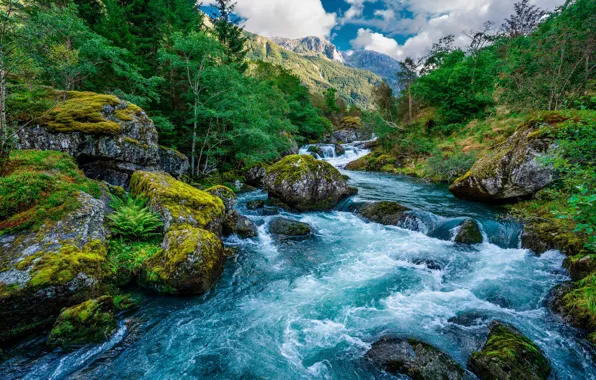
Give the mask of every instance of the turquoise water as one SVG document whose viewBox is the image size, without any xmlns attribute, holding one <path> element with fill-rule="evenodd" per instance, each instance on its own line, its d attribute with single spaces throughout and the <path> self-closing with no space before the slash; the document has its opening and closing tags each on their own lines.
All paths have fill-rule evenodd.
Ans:
<svg viewBox="0 0 596 380">
<path fill-rule="evenodd" d="M 563 256 L 557 252 L 549 252 L 539 257 L 518 247 L 520 227 L 514 223 L 499 221 L 499 210 L 454 199 L 445 188 L 409 178 L 379 174 L 346 172 L 361 192 L 353 201 L 393 200 L 415 209 L 414 214 L 421 222 L 417 231 L 368 223 L 348 212 L 339 211 L 285 215 L 311 224 L 316 232 L 311 238 L 300 240 L 281 240 L 267 233 L 268 218 L 245 210 L 244 202 L 267 197 L 261 191 L 243 195 L 238 208 L 259 224 L 260 237 L 245 242 L 232 238 L 227 242 L 240 248 L 238 255 L 229 261 L 217 287 L 204 297 L 192 298 L 153 297 L 139 312 L 122 317 L 118 334 L 102 346 L 88 346 L 74 352 L 46 351 L 38 338 L 15 348 L 16 356 L 0 365 L 0 378 L 81 378 L 125 378 L 168 379 L 189 378 L 340 379 L 389 377 L 371 367 L 362 357 L 375 339 L 387 333 L 421 339 L 434 345 L 464 365 L 472 351 L 482 345 L 487 333 L 487 324 L 495 318 L 512 323 L 538 344 L 546 353 L 558 379 L 596 378 L 590 350 L 573 329 L 564 326 L 545 306 L 545 299 L 552 286 L 569 279 L 561 267 Z M 459 246 L 450 241 L 454 227 L 465 217 L 473 217 L 480 221 L 486 234 L 485 243 L 470 247 Z M 425 263 L 431 260 L 435 265 L 431 271 Z"/>
</svg>

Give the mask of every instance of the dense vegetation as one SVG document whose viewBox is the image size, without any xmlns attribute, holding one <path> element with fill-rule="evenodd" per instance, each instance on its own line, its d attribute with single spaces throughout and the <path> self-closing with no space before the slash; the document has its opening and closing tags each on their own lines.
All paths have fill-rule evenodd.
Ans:
<svg viewBox="0 0 596 380">
<path fill-rule="evenodd" d="M 217 167 L 232 168 L 260 161 L 273 160 L 292 148 L 296 141 L 319 139 L 331 126 L 322 116 L 322 112 L 311 105 L 309 91 L 293 73 L 273 65 L 247 60 L 246 37 L 231 15 L 234 6 L 229 0 L 220 1 L 212 19 L 199 11 L 195 1 L 105 0 L 24 1 L 2 0 L 3 48 L 2 74 L 7 81 L 7 96 L 1 107 L 6 119 L 1 125 L 0 151 L 5 162 L 16 130 L 34 122 L 45 120 L 66 97 L 60 94 L 73 90 L 115 95 L 142 107 L 154 121 L 160 133 L 160 144 L 175 148 L 192 157 L 193 175 L 200 175 Z"/>
</svg>

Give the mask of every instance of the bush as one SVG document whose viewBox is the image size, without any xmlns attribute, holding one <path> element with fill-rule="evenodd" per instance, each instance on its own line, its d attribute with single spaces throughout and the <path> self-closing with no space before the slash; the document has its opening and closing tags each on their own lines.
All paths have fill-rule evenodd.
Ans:
<svg viewBox="0 0 596 380">
<path fill-rule="evenodd" d="M 140 241 L 159 235 L 162 232 L 158 230 L 164 225 L 159 216 L 146 207 L 147 200 L 142 198 L 135 198 L 130 195 L 123 199 L 114 197 L 111 206 L 116 212 L 108 216 L 110 222 L 110 226 L 113 233 L 126 239 Z"/>
<path fill-rule="evenodd" d="M 457 152 L 453 154 L 445 156 L 439 153 L 432 156 L 426 162 L 426 166 L 425 175 L 434 179 L 446 182 L 451 182 L 451 180 L 462 176 L 472 167 L 476 160 L 475 155 L 461 152 Z"/>
</svg>

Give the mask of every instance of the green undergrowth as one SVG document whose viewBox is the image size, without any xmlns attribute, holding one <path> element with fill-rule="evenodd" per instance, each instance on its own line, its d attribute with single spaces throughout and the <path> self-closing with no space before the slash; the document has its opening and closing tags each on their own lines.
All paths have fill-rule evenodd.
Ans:
<svg viewBox="0 0 596 380">
<path fill-rule="evenodd" d="M 146 261 L 162 251 L 161 244 L 161 238 L 156 238 L 146 241 L 130 241 L 123 239 L 114 239 L 109 242 L 107 258 L 105 265 L 106 272 L 117 285 L 122 285 L 130 281 L 131 277 L 138 275 L 143 265 Z"/>
<path fill-rule="evenodd" d="M 580 281 L 576 282 L 574 289 L 563 297 L 564 304 L 567 312 L 571 314 L 575 320 L 579 321 L 583 325 L 582 327 L 590 332 L 588 338 L 592 344 L 596 344 L 596 273 L 592 273 Z"/>
<path fill-rule="evenodd" d="M 67 154 L 53 151 L 44 151 L 26 150 L 26 151 L 12 151 L 10 158 L 7 171 L 4 176 L 0 176 L 0 234 L 13 232 L 26 229 L 36 229 L 48 221 L 58 221 L 66 213 L 77 209 L 80 205 L 78 195 L 81 191 L 98 198 L 101 193 L 100 185 L 96 182 L 87 178 L 79 169 L 73 158 Z"/>
</svg>

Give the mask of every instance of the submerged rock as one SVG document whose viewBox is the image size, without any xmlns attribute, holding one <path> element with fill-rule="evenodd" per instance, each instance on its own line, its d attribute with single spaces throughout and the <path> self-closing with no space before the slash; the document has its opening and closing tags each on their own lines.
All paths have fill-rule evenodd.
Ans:
<svg viewBox="0 0 596 380">
<path fill-rule="evenodd" d="M 468 219 L 463 222 L 458 233 L 455 238 L 455 243 L 466 244 L 479 244 L 483 242 L 483 238 L 479 223 L 472 219 Z"/>
<path fill-rule="evenodd" d="M 481 351 L 474 352 L 468 362 L 468 368 L 482 379 L 491 380 L 523 379 L 528 380 L 536 380 L 547 379 L 551 369 L 547 359 L 535 344 L 513 327 L 495 320 L 489 325 L 490 331 L 487 340 Z"/>
<path fill-rule="evenodd" d="M 164 170 L 180 177 L 188 166 L 188 159 L 180 154 L 170 154 L 160 149 L 157 143 L 158 137 L 155 125 L 142 109 L 115 96 L 73 91 L 68 93 L 68 99 L 53 110 L 37 125 L 19 130 L 18 145 L 20 149 L 55 150 L 68 153 L 77 159 L 81 167 L 88 177 L 105 181 L 113 185 L 127 186 L 131 176 L 137 170 L 151 171 Z"/>
<path fill-rule="evenodd" d="M 357 190 L 349 187 L 339 171 L 327 162 L 319 161 L 308 155 L 290 155 L 269 168 L 265 181 L 265 189 L 271 197 L 279 198 L 283 202 L 291 207 L 301 211 L 326 210 L 331 209 L 342 199 L 355 194 Z"/>
<path fill-rule="evenodd" d="M 530 123 L 520 127 L 507 142 L 476 162 L 470 171 L 451 185 L 450 190 L 457 197 L 469 200 L 487 202 L 507 202 L 527 198 L 552 183 L 555 175 L 553 168 L 541 162 L 541 158 L 545 156 L 551 148 L 553 143 L 550 138 L 542 136 L 537 129 L 536 125 Z"/>
<path fill-rule="evenodd" d="M 271 221 L 269 227 L 269 231 L 274 234 L 278 235 L 293 236 L 304 236 L 308 235 L 312 232 L 311 228 L 308 224 L 284 218 L 280 218 L 278 217 Z"/>
<path fill-rule="evenodd" d="M 253 200 L 255 201 L 251 201 L 247 202 L 246 206 L 248 210 L 256 210 L 261 209 L 265 207 L 265 201 L 263 200 Z"/>
<path fill-rule="evenodd" d="M 335 151 L 337 156 L 341 156 L 345 154 L 345 149 L 343 145 L 339 144 L 335 144 Z"/>
<path fill-rule="evenodd" d="M 79 346 L 90 343 L 99 343 L 104 341 L 110 337 L 116 330 L 116 322 L 114 314 L 114 303 L 112 297 L 106 296 L 84 302 L 79 305 L 63 310 L 53 326 L 47 341 L 49 345 L 67 347 Z"/>
<path fill-rule="evenodd" d="M 413 339 L 409 339 L 389 337 L 383 337 L 372 345 L 371 349 L 364 356 L 376 366 L 394 375 L 406 375 L 413 379 L 430 380 L 443 379 L 447 380 L 472 379 L 461 366 L 452 359 L 429 344 Z"/>
<path fill-rule="evenodd" d="M 166 235 L 162 246 L 163 250 L 152 257 L 144 263 L 140 279 L 140 284 L 159 293 L 178 295 L 201 295 L 210 289 L 217 281 L 222 273 L 226 257 L 223 245 L 219 237 L 209 231 L 187 225 L 182 228 L 170 230 Z"/>
<path fill-rule="evenodd" d="M 397 226 L 404 218 L 404 213 L 411 210 L 395 202 L 384 201 L 380 202 L 375 202 L 360 206 L 353 206 L 356 208 L 355 212 L 367 219 L 380 224 Z"/>
</svg>

